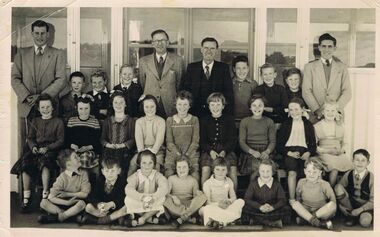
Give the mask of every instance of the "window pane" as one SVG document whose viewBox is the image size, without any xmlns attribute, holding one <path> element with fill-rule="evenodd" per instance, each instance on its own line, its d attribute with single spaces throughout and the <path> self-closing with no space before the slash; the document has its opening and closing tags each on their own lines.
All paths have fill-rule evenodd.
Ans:
<svg viewBox="0 0 380 237">
<path fill-rule="evenodd" d="M 87 79 L 86 81 L 89 82 L 90 76 L 95 70 L 102 70 L 106 72 L 108 77 L 110 77 L 110 65 L 111 59 L 110 55 L 111 39 L 111 12 L 110 8 L 81 8 L 80 11 L 80 69 Z M 88 83 L 87 84 L 87 90 L 90 89 Z M 107 81 L 110 83 L 111 79 Z"/>
<path fill-rule="evenodd" d="M 350 67 L 375 67 L 375 9 L 311 9 L 310 18 L 310 38 L 313 43 L 310 46 L 310 50 L 309 59 L 310 61 L 320 57 L 320 53 L 318 49 L 318 37 L 324 33 L 329 33 L 337 39 L 337 48 L 334 55 Z"/>
<path fill-rule="evenodd" d="M 171 52 L 176 52 L 184 56 L 184 50 L 177 50 L 178 47 L 182 47 L 185 43 L 185 29 L 186 9 L 174 8 L 124 8 L 124 18 L 127 25 L 124 28 L 124 38 L 126 43 L 124 43 L 124 62 L 128 59 L 131 64 L 138 66 L 138 59 L 153 52 L 153 47 L 151 47 L 151 33 L 158 29 L 164 29 L 168 34 L 170 43 L 169 48 L 172 48 Z M 127 45 L 131 48 L 128 54 Z M 138 47 L 142 47 L 139 51 Z"/>
<path fill-rule="evenodd" d="M 48 45 L 52 46 L 56 48 L 64 50 L 66 55 L 67 47 L 67 12 L 66 8 L 22 8 L 12 8 L 12 41 L 11 45 L 12 49 L 12 54 L 11 59 L 13 63 L 14 56 L 17 52 L 17 49 L 21 47 L 28 47 L 34 45 L 33 39 L 31 35 L 31 24 L 35 21 L 39 19 L 45 21 L 49 24 L 49 34 Z"/>
<path fill-rule="evenodd" d="M 296 56 L 296 51 L 297 13 L 297 9 L 267 9 L 267 32 L 266 55 L 266 62 L 273 64 L 277 70 L 277 76 L 275 80 L 276 83 L 283 85 L 282 72 L 285 69 L 295 66 Z"/>
</svg>

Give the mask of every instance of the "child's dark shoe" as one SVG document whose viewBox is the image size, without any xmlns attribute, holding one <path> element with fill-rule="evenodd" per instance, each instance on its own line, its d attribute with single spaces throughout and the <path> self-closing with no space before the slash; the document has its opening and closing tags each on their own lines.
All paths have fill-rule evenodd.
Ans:
<svg viewBox="0 0 380 237">
<path fill-rule="evenodd" d="M 345 226 L 351 227 L 355 225 L 356 223 L 354 218 L 350 217 L 346 217 L 346 219 L 344 221 Z"/>
<path fill-rule="evenodd" d="M 178 228 L 183 224 L 183 220 L 180 218 L 179 218 L 172 220 L 172 222 L 171 223 L 173 227 Z"/>
<path fill-rule="evenodd" d="M 58 215 L 56 214 L 50 214 L 46 215 L 40 215 L 38 218 L 38 222 L 42 224 L 55 223 L 59 222 L 58 217 Z"/>
</svg>

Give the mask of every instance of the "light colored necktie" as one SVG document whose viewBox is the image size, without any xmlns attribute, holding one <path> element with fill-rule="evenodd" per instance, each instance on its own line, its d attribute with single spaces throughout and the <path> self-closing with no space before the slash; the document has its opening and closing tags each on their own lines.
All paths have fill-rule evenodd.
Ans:
<svg viewBox="0 0 380 237">
<path fill-rule="evenodd" d="M 43 55 L 43 51 L 41 46 L 40 45 L 37 49 L 37 55 Z"/>
</svg>

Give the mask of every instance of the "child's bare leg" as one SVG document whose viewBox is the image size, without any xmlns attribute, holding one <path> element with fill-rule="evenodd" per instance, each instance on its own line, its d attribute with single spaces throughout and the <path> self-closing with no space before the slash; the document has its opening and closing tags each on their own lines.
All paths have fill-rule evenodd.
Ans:
<svg viewBox="0 0 380 237">
<path fill-rule="evenodd" d="M 137 162 L 136 164 L 137 159 L 137 155 L 136 155 L 131 159 L 128 171 L 128 177 L 132 175 L 133 173 L 137 171 Z"/>
<path fill-rule="evenodd" d="M 30 191 L 30 177 L 26 172 L 22 172 L 23 186 L 23 191 Z"/>
<path fill-rule="evenodd" d="M 110 214 L 110 217 L 111 221 L 118 219 L 121 217 L 125 216 L 126 214 L 127 216 L 127 208 L 128 207 L 124 206 L 123 207 L 118 210 L 117 210 Z"/>
<path fill-rule="evenodd" d="M 288 182 L 289 198 L 290 200 L 294 200 L 295 198 L 296 182 L 297 173 L 294 171 L 289 171 L 288 174 Z"/>
<path fill-rule="evenodd" d="M 312 219 L 313 215 L 298 201 L 293 201 L 295 202 L 291 202 L 291 207 L 292 205 L 293 210 L 295 210 L 298 215 L 304 219 L 308 221 L 310 221 Z"/>
<path fill-rule="evenodd" d="M 96 217 L 101 217 L 106 215 L 102 214 L 101 214 L 100 210 L 92 205 L 91 203 L 90 203 L 86 205 L 85 210 L 88 213 Z"/>
<path fill-rule="evenodd" d="M 316 217 L 320 219 L 328 220 L 329 219 L 335 214 L 336 210 L 336 203 L 332 201 L 331 201 L 327 203 L 315 212 Z"/>
<path fill-rule="evenodd" d="M 333 169 L 329 174 L 329 182 L 332 187 L 334 187 L 337 181 L 338 171 L 338 170 Z"/>
<path fill-rule="evenodd" d="M 76 204 L 65 211 L 61 213 L 58 213 L 58 220 L 61 222 L 69 218 L 78 214 L 83 210 L 85 209 L 86 205 L 84 201 L 83 200 L 79 200 Z"/>
<path fill-rule="evenodd" d="M 235 166 L 231 166 L 229 172 L 229 176 L 231 179 L 234 185 L 234 190 L 236 191 L 238 186 L 237 173 L 237 167 Z"/>
<path fill-rule="evenodd" d="M 157 211 L 152 211 L 148 212 L 145 212 L 138 220 L 138 225 L 142 225 L 145 224 L 146 220 L 147 220 L 152 217 L 159 212 Z"/>
<path fill-rule="evenodd" d="M 204 182 L 209 179 L 211 174 L 211 170 L 209 166 L 206 166 L 202 167 L 201 183 L 201 186 L 203 186 Z"/>
<path fill-rule="evenodd" d="M 57 206 L 51 202 L 47 199 L 42 199 L 41 204 L 40 202 L 40 207 L 47 212 L 51 214 L 58 214 L 63 212 L 64 211 Z"/>
<path fill-rule="evenodd" d="M 340 184 L 336 184 L 334 189 L 339 205 L 340 210 L 344 213 L 342 214 L 348 215 L 349 213 L 353 208 L 347 192 L 344 187 Z"/>
<path fill-rule="evenodd" d="M 43 191 L 46 192 L 49 190 L 50 173 L 49 169 L 47 167 L 43 167 L 42 172 L 42 181 Z"/>
</svg>

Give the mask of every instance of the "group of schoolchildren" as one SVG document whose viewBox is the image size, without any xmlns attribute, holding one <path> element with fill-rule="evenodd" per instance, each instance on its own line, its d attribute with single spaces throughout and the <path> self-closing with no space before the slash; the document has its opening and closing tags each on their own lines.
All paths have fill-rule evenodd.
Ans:
<svg viewBox="0 0 380 237">
<path fill-rule="evenodd" d="M 27 148 L 22 157 L 12 168 L 12 173 L 21 175 L 23 183 L 22 210 L 30 208 L 31 201 L 30 180 L 41 177 L 43 190 L 40 206 L 47 213 L 38 217 L 41 223 L 61 222 L 73 218 L 80 224 L 105 224 L 116 223 L 129 227 L 140 226 L 146 223 L 163 224 L 169 220 L 177 228 L 186 222 L 196 223 L 217 229 L 236 222 L 246 225 L 260 224 L 272 227 L 281 227 L 289 223 L 292 209 L 297 213 L 296 224 L 308 223 L 316 227 L 330 229 L 334 227 L 330 219 L 335 215 L 338 205 L 345 218 L 346 225 L 354 225 L 357 221 L 364 227 L 370 226 L 373 218 L 374 182 L 373 174 L 367 169 L 370 159 L 369 153 L 363 149 L 356 150 L 351 161 L 345 153 L 343 118 L 335 102 L 325 102 L 323 112 L 325 118 L 313 125 L 308 119 L 309 115 L 301 94 L 301 71 L 295 67 L 284 71 L 285 87 L 275 84 L 276 70 L 272 64 L 264 64 L 259 70 L 264 83 L 260 86 L 248 77 L 249 65 L 246 56 L 237 56 L 231 64 L 235 75 L 233 82 L 235 101 L 235 116 L 223 113 L 226 101 L 222 93 L 214 92 L 207 98 L 210 114 L 199 119 L 188 112 L 193 102 L 191 92 L 180 91 L 176 98 L 177 113 L 166 120 L 155 113 L 159 103 L 155 96 L 142 94 L 143 90 L 135 78 L 134 69 L 131 65 L 123 65 L 120 70 L 120 84 L 109 94 L 106 87 L 107 78 L 104 72 L 96 72 L 91 77 L 93 91 L 83 95 L 82 90 L 85 83 L 84 75 L 78 71 L 70 75 L 71 91 L 60 99 L 58 108 L 54 107 L 54 101 L 47 95 L 41 95 L 37 104 L 41 117 L 34 118 L 28 127 Z M 279 181 L 275 177 L 278 166 L 275 157 L 280 157 L 288 174 L 288 197 Z M 250 182 L 243 199 L 237 199 L 238 174 L 250 176 Z M 57 169 L 57 163 L 62 171 L 49 190 L 49 183 L 52 170 Z M 324 171 L 328 173 L 327 181 L 322 179 Z M 339 172 L 345 172 L 339 180 Z"/>
</svg>

